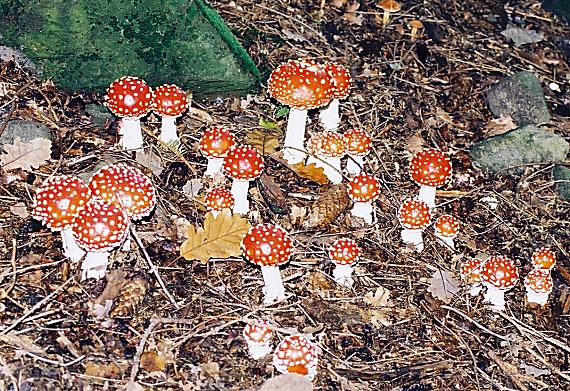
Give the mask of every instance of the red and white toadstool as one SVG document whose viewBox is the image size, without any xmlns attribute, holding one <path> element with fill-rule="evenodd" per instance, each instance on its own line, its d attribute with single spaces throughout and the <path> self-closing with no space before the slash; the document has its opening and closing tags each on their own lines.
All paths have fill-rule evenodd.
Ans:
<svg viewBox="0 0 570 391">
<path fill-rule="evenodd" d="M 229 177 L 233 179 L 231 191 L 235 201 L 233 213 L 245 214 L 249 212 L 249 202 L 247 197 L 249 188 L 249 182 L 259 177 L 264 169 L 264 160 L 261 154 L 255 149 L 249 146 L 238 146 L 231 149 L 224 159 L 223 166 L 223 172 Z"/>
<path fill-rule="evenodd" d="M 349 157 L 347 161 L 347 172 L 352 175 L 355 175 L 360 173 L 364 164 L 364 157 L 368 155 L 372 146 L 372 141 L 369 135 L 364 130 L 356 129 L 351 129 L 344 133 L 347 146 L 347 153 Z"/>
<path fill-rule="evenodd" d="M 179 142 L 176 126 L 176 118 L 180 116 L 188 107 L 188 100 L 185 92 L 179 87 L 173 84 L 169 85 L 165 84 L 158 87 L 154 90 L 153 106 L 155 111 L 162 117 L 161 133 L 159 139 L 165 143 Z"/>
<path fill-rule="evenodd" d="M 246 260 L 261 267 L 263 277 L 265 286 L 264 291 L 265 296 L 264 301 L 265 304 L 270 304 L 275 301 L 279 301 L 285 299 L 285 293 L 279 268 L 279 265 L 288 262 L 291 255 L 292 246 L 292 242 L 286 231 L 279 227 L 269 224 L 260 224 L 251 228 L 246 234 L 242 240 L 241 245 L 242 254 Z"/>
<path fill-rule="evenodd" d="M 208 159 L 208 163 L 205 175 L 209 176 L 213 176 L 221 171 L 224 159 L 229 151 L 236 144 L 234 135 L 227 129 L 217 126 L 212 126 L 202 134 L 199 144 L 199 149 L 204 156 Z"/>
<path fill-rule="evenodd" d="M 354 205 L 350 213 L 354 216 L 363 218 L 368 224 L 372 223 L 373 202 L 377 199 L 380 193 L 380 183 L 373 175 L 362 173 L 352 177 L 348 184 L 348 196 L 354 201 Z"/>
<path fill-rule="evenodd" d="M 275 349 L 273 360 L 273 364 L 277 371 L 283 374 L 292 373 L 296 373 L 302 375 L 309 380 L 313 380 L 317 373 L 318 359 L 318 355 L 316 347 L 308 338 L 302 335 L 293 335 L 284 338 Z"/>
<path fill-rule="evenodd" d="M 481 282 L 481 269 L 485 261 L 481 259 L 474 258 L 468 259 L 462 262 L 459 269 L 461 277 L 468 283 L 472 285 L 469 292 L 472 296 L 476 296 L 480 293 L 482 289 Z"/>
<path fill-rule="evenodd" d="M 429 206 L 424 201 L 410 198 L 404 201 L 399 210 L 398 215 L 399 222 L 403 227 L 401 235 L 404 243 L 409 243 L 413 245 L 417 251 L 423 251 L 424 245 L 422 235 L 423 230 L 427 227 L 431 219 L 431 212 Z"/>
<path fill-rule="evenodd" d="M 53 231 L 61 231 L 61 237 L 64 251 L 64 255 L 74 262 L 79 261 L 85 253 L 77 244 L 72 234 L 71 224 L 73 217 L 77 212 L 88 200 L 90 196 L 89 190 L 86 184 L 80 179 L 76 177 L 64 175 L 50 177 L 43 182 L 40 188 L 37 189 L 33 202 L 33 209 L 32 216 L 36 219 L 42 221 L 49 228 Z"/>
<path fill-rule="evenodd" d="M 125 76 L 115 81 L 108 87 L 106 96 L 105 104 L 114 115 L 121 118 L 122 125 L 120 133 L 122 135 L 120 143 L 123 149 L 140 149 L 143 145 L 143 139 L 140 124 L 140 118 L 146 115 L 152 109 L 153 101 L 153 93 L 151 88 L 147 85 L 145 81 L 137 77 Z"/>
<path fill-rule="evenodd" d="M 72 229 L 73 235 L 78 244 L 87 252 L 82 264 L 82 280 L 93 278 L 99 279 L 105 276 L 106 271 L 109 260 L 109 255 L 110 251 L 121 244 L 127 235 L 129 223 L 127 216 L 122 209 L 113 204 L 106 203 L 93 197 L 79 211 L 74 217 L 72 223 Z"/>
<path fill-rule="evenodd" d="M 318 141 L 316 145 L 316 156 L 323 161 L 316 165 L 324 168 L 324 173 L 333 184 L 338 184 L 342 182 L 343 178 L 341 164 L 341 158 L 346 154 L 346 144 L 343 135 L 336 132 L 328 131 L 324 131 L 318 137 Z"/>
<path fill-rule="evenodd" d="M 343 65 L 335 63 L 326 63 L 325 68 L 331 77 L 333 83 L 331 100 L 328 106 L 320 112 L 319 116 L 321 123 L 326 130 L 337 130 L 340 124 L 339 101 L 348 97 L 352 81 L 350 74 L 346 68 Z"/>
<path fill-rule="evenodd" d="M 357 262 L 360 255 L 360 249 L 356 242 L 349 238 L 342 238 L 337 240 L 329 247 L 328 251 L 330 260 L 335 264 L 335 268 L 333 272 L 333 276 L 336 282 L 343 286 L 350 287 L 353 285 L 353 280 L 352 276 L 354 264 Z"/>
<path fill-rule="evenodd" d="M 231 191 L 224 187 L 215 187 L 208 192 L 205 197 L 205 201 L 207 209 L 212 213 L 213 217 L 217 217 L 222 210 L 226 208 L 231 210 L 234 206 L 234 197 L 231 192 Z"/>
<path fill-rule="evenodd" d="M 536 250 L 531 257 L 531 261 L 533 268 L 538 269 L 551 270 L 555 266 L 556 262 L 556 253 L 549 248 L 543 247 Z"/>
<path fill-rule="evenodd" d="M 419 152 L 412 157 L 410 164 L 410 173 L 413 180 L 420 186 L 419 199 L 427 203 L 430 208 L 435 207 L 435 200 L 436 188 L 444 185 L 450 177 L 452 172 L 452 168 L 451 163 L 448 157 L 440 151 L 433 149 L 427 149 Z"/>
<path fill-rule="evenodd" d="M 494 309 L 501 311 L 505 309 L 505 300 L 504 298 L 505 292 L 513 288 L 518 280 L 519 276 L 519 272 L 513 261 L 506 257 L 500 256 L 492 256 L 486 260 L 481 269 L 481 277 L 483 285 L 487 290 L 483 298 L 488 302 L 492 304 Z"/>
<path fill-rule="evenodd" d="M 552 292 L 553 286 L 553 280 L 548 270 L 542 269 L 534 269 L 529 272 L 524 281 L 526 292 L 527 303 L 535 303 L 543 306 L 547 303 L 549 296 Z"/>
<path fill-rule="evenodd" d="M 269 322 L 265 320 L 256 320 L 244 326 L 243 332 L 243 336 L 247 344 L 250 356 L 254 359 L 259 359 L 271 353 L 272 347 L 273 331 Z"/>
<path fill-rule="evenodd" d="M 268 81 L 268 94 L 279 102 L 290 107 L 287 128 L 284 143 L 284 157 L 290 165 L 298 163 L 305 159 L 304 146 L 305 130 L 307 114 L 307 110 L 317 108 L 328 104 L 332 96 L 333 82 L 326 68 L 310 60 L 290 60 L 273 70 Z"/>
<path fill-rule="evenodd" d="M 451 215 L 443 215 L 438 217 L 434 225 L 435 236 L 444 243 L 450 248 L 454 250 L 455 249 L 454 242 L 454 238 L 458 235 L 459 227 L 459 223 L 455 217 Z"/>
</svg>

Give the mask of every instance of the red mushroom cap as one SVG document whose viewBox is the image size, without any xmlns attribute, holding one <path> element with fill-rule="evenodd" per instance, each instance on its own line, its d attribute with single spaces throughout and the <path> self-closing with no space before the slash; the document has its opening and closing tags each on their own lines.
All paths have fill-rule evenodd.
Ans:
<svg viewBox="0 0 570 391">
<path fill-rule="evenodd" d="M 90 196 L 89 190 L 86 184 L 80 179 L 76 177 L 64 175 L 50 177 L 45 180 L 37 191 L 34 197 L 32 216 L 36 219 L 44 222 L 51 230 L 58 231 L 70 225 L 74 216 L 77 212 L 88 200 Z"/>
<path fill-rule="evenodd" d="M 412 179 L 418 184 L 423 186 L 438 187 L 444 185 L 451 175 L 452 169 L 451 163 L 448 157 L 440 151 L 433 149 L 429 149 L 421 151 L 414 155 L 410 163 L 410 171 Z"/>
<path fill-rule="evenodd" d="M 271 325 L 268 321 L 264 320 L 255 320 L 255 321 L 246 325 L 243 330 L 243 336 L 246 341 L 257 343 L 269 343 L 273 337 L 273 333 Z"/>
<path fill-rule="evenodd" d="M 529 289 L 537 293 L 551 293 L 553 288 L 553 280 L 548 270 L 536 269 L 532 269 L 529 273 L 525 278 L 524 282 L 524 286 Z"/>
<path fill-rule="evenodd" d="M 72 223 L 72 232 L 75 239 L 81 248 L 87 251 L 96 252 L 107 252 L 121 244 L 127 235 L 128 227 L 128 220 L 126 215 L 120 208 L 113 204 L 109 204 L 97 199 L 91 199 L 85 205 L 74 217 Z"/>
<path fill-rule="evenodd" d="M 235 137 L 230 131 L 224 128 L 216 126 L 212 126 L 202 134 L 199 144 L 199 148 L 203 155 L 209 158 L 224 158 L 232 147 L 235 145 Z"/>
<path fill-rule="evenodd" d="M 444 237 L 453 238 L 457 236 L 459 228 L 459 223 L 454 216 L 450 215 L 443 215 L 438 217 L 435 223 L 435 229 L 437 233 Z"/>
<path fill-rule="evenodd" d="M 508 290 L 515 286 L 519 276 L 519 273 L 513 261 L 508 258 L 500 256 L 492 256 L 486 260 L 481 270 L 481 275 L 482 281 L 499 289 Z"/>
<path fill-rule="evenodd" d="M 93 196 L 107 203 L 113 203 L 124 210 L 127 215 L 132 219 L 140 219 L 150 214 L 157 202 L 155 190 L 150 179 L 139 170 L 124 163 L 115 164 L 103 167 L 94 174 L 89 183 L 89 187 Z"/>
<path fill-rule="evenodd" d="M 268 93 L 276 100 L 285 105 L 301 110 L 306 110 L 324 106 L 330 101 L 333 87 L 333 82 L 326 68 L 310 60 L 291 60 L 276 68 L 271 74 L 268 81 Z"/>
<path fill-rule="evenodd" d="M 306 143 L 306 148 L 308 153 L 312 155 L 318 155 L 321 147 L 323 137 L 322 132 L 318 132 L 320 133 L 313 133 L 309 138 Z"/>
<path fill-rule="evenodd" d="M 348 192 L 349 196 L 353 201 L 358 202 L 371 202 L 377 199 L 380 193 L 380 184 L 378 180 L 373 175 L 361 173 L 352 177 L 348 184 Z"/>
<path fill-rule="evenodd" d="M 155 111 L 162 116 L 176 117 L 182 114 L 188 107 L 188 100 L 185 92 L 179 87 L 173 84 L 169 85 L 165 85 L 158 86 L 154 91 L 153 105 Z"/>
<path fill-rule="evenodd" d="M 347 146 L 347 154 L 355 156 L 366 156 L 370 152 L 372 145 L 372 141 L 369 135 L 365 131 L 358 129 L 351 129 L 344 133 Z"/>
<path fill-rule="evenodd" d="M 481 259 L 472 258 L 474 259 L 468 259 L 461 263 L 459 271 L 461 276 L 465 279 L 468 279 L 474 282 L 481 282 L 481 269 L 485 261 Z"/>
<path fill-rule="evenodd" d="M 337 132 L 331 131 L 325 131 L 320 133 L 322 134 L 320 135 L 317 154 L 328 157 L 342 157 L 346 152 L 346 142 L 343 135 Z"/>
<path fill-rule="evenodd" d="M 275 368 L 281 373 L 295 373 L 307 376 L 314 376 L 318 362 L 318 358 L 316 346 L 307 338 L 301 335 L 292 335 L 284 338 L 275 349 L 273 361 Z"/>
<path fill-rule="evenodd" d="M 423 201 L 411 198 L 404 201 L 399 210 L 398 215 L 399 221 L 405 229 L 424 229 L 429 223 L 431 219 L 431 212 L 429 206 Z"/>
<path fill-rule="evenodd" d="M 241 242 L 241 248 L 243 256 L 250 262 L 260 266 L 277 266 L 287 262 L 290 258 L 292 247 L 292 242 L 286 231 L 279 227 L 269 224 L 260 224 L 249 229 Z"/>
<path fill-rule="evenodd" d="M 239 146 L 232 148 L 224 159 L 223 166 L 223 171 L 226 175 L 235 180 L 252 180 L 258 178 L 261 174 L 265 166 L 263 156 L 254 148 L 247 146 Z"/>
<path fill-rule="evenodd" d="M 115 81 L 108 87 L 105 104 L 113 114 L 119 117 L 139 118 L 145 115 L 151 110 L 153 103 L 153 93 L 151 88 L 147 85 L 145 81 L 137 77 L 126 76 L 120 78 Z"/>
<path fill-rule="evenodd" d="M 205 201 L 208 210 L 215 211 L 220 211 L 226 208 L 232 209 L 234 205 L 234 198 L 230 190 L 224 187 L 215 187 L 206 194 Z"/>
<path fill-rule="evenodd" d="M 354 263 L 358 260 L 360 253 L 360 249 L 356 242 L 349 238 L 342 238 L 335 241 L 330 247 L 328 251 L 330 259 L 334 262 L 341 265 L 350 265 Z"/>
<path fill-rule="evenodd" d="M 335 63 L 327 63 L 325 67 L 331 78 L 333 82 L 332 99 L 345 99 L 349 95 L 352 79 L 349 72 L 343 65 Z"/>
<path fill-rule="evenodd" d="M 533 267 L 537 269 L 544 269 L 549 270 L 553 268 L 556 263 L 556 253 L 550 249 L 545 247 L 542 247 L 535 251 L 532 256 L 531 261 Z"/>
</svg>

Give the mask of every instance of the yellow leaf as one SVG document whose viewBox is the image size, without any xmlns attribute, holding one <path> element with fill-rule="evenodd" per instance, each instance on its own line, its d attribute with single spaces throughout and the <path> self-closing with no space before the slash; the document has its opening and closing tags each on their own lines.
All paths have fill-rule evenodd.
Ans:
<svg viewBox="0 0 570 391">
<path fill-rule="evenodd" d="M 283 134 L 280 128 L 274 128 L 270 129 L 266 128 L 264 129 L 255 129 L 247 133 L 245 137 L 245 142 L 249 144 L 263 154 L 268 154 L 274 152 L 278 148 L 280 143 L 280 139 L 283 135 Z"/>
<path fill-rule="evenodd" d="M 324 173 L 324 169 L 320 167 L 316 167 L 316 163 L 313 163 L 306 165 L 301 162 L 290 166 L 295 172 L 299 176 L 303 178 L 308 179 L 323 185 L 329 183 L 328 179 Z"/>
<path fill-rule="evenodd" d="M 251 226 L 246 219 L 237 214 L 232 214 L 229 209 L 224 209 L 215 219 L 211 213 L 207 213 L 205 219 L 203 228 L 190 225 L 188 229 L 188 239 L 181 245 L 180 252 L 181 256 L 188 260 L 198 260 L 205 264 L 211 258 L 227 258 L 241 255 L 240 244 L 243 237 Z"/>
</svg>

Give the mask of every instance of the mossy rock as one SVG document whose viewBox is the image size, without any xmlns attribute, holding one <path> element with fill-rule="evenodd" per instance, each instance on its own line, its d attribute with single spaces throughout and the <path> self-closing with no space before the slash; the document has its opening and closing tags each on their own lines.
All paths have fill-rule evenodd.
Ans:
<svg viewBox="0 0 570 391">
<path fill-rule="evenodd" d="M 152 86 L 168 83 L 175 83 L 186 89 L 191 89 L 198 95 L 241 94 L 254 90 L 259 84 L 259 73 L 254 63 L 214 9 L 203 0 L 118 0 L 111 2 L 104 0 L 0 0 L 0 44 L 20 48 L 38 67 L 43 76 L 52 78 L 57 85 L 70 90 L 89 90 L 101 92 L 114 80 L 125 75 L 141 76 Z"/>
</svg>

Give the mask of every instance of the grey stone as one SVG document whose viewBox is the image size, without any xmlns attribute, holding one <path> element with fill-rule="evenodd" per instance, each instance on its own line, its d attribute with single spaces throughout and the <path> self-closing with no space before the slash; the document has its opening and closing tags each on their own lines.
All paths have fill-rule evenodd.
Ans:
<svg viewBox="0 0 570 391">
<path fill-rule="evenodd" d="M 85 112 L 90 115 L 92 122 L 96 125 L 101 128 L 105 128 L 105 126 L 108 122 L 112 122 L 114 119 L 114 117 L 105 106 L 98 104 L 87 104 L 85 110 Z"/>
<path fill-rule="evenodd" d="M 542 86 L 534 73 L 525 71 L 516 74 L 510 77 L 505 78 L 488 90 L 485 95 L 488 106 L 491 111 L 496 117 L 507 116 L 511 116 L 516 123 L 520 126 L 528 124 L 541 124 L 550 121 L 550 116 L 547 105 L 544 99 Z"/>
<path fill-rule="evenodd" d="M 53 141 L 51 132 L 46 125 L 34 121 L 26 120 L 14 120 L 7 122 L 9 123 L 0 137 L 0 144 L 13 144 L 16 137 L 19 137 L 22 141 L 27 142 L 37 138 L 42 138 Z"/>
<path fill-rule="evenodd" d="M 541 129 L 533 125 L 527 125 L 477 143 L 470 148 L 471 159 L 484 171 L 496 172 L 505 171 L 512 173 L 521 173 L 524 165 L 540 163 L 565 161 L 569 148 L 569 144 L 563 137 Z"/>
<path fill-rule="evenodd" d="M 570 168 L 560 165 L 556 165 L 553 170 L 553 179 L 557 182 L 556 187 L 556 191 L 560 197 L 566 200 L 570 200 Z"/>
<path fill-rule="evenodd" d="M 34 63 L 20 51 L 11 47 L 5 46 L 0 45 L 0 61 L 6 62 L 12 60 L 23 68 L 27 68 L 33 70 L 36 68 Z"/>
<path fill-rule="evenodd" d="M 312 382 L 307 379 L 303 376 L 298 374 L 292 373 L 282 374 L 269 379 L 262 385 L 259 391 L 309 391 L 313 390 Z"/>
</svg>

